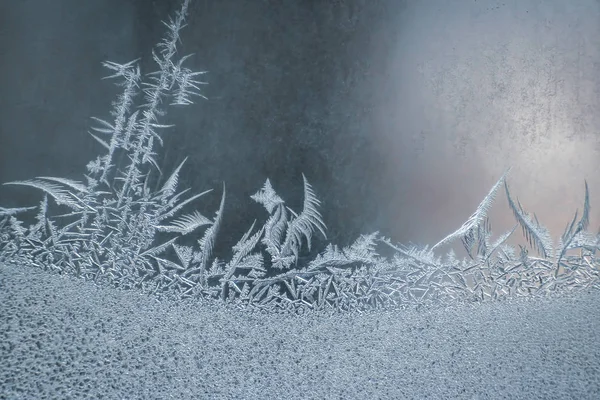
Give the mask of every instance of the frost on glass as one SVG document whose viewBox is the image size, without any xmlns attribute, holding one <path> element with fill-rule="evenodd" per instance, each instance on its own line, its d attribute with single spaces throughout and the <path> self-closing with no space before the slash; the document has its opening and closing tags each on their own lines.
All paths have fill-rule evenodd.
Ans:
<svg viewBox="0 0 600 400">
<path fill-rule="evenodd" d="M 276 312 L 304 309 L 321 310 L 370 310 L 421 304 L 496 299 L 508 296 L 542 295 L 598 286 L 600 234 L 589 233 L 589 195 L 586 181 L 583 212 L 574 216 L 556 243 L 534 214 L 530 215 L 510 194 L 506 170 L 464 225 L 431 247 L 403 246 L 375 233 L 361 235 L 352 245 L 342 248 L 330 243 L 313 261 L 301 261 L 301 253 L 310 248 L 313 235 L 326 236 L 326 228 L 318 208 L 320 203 L 309 181 L 303 175 L 304 201 L 301 211 L 289 208 L 268 179 L 250 199 L 264 206 L 267 221 L 260 227 L 253 223 L 232 249 L 229 261 L 213 257 L 213 249 L 218 238 L 226 196 L 225 185 L 222 189 L 220 206 L 212 219 L 193 209 L 206 191 L 199 193 L 180 188 L 178 177 L 185 160 L 154 190 L 159 165 L 156 160 L 162 144 L 160 131 L 168 126 L 159 122 L 169 106 L 191 105 L 193 97 L 201 97 L 201 72 L 195 72 L 183 65 L 189 56 L 178 57 L 177 48 L 190 1 L 185 0 L 174 18 L 165 23 L 168 32 L 152 54 L 158 70 L 143 76 L 136 61 L 124 63 L 104 62 L 121 91 L 113 105 L 111 121 L 94 117 L 93 137 L 105 152 L 88 163 L 84 181 L 46 176 L 5 184 L 31 186 L 46 193 L 38 207 L 0 208 L 0 262 L 11 262 L 77 276 L 100 283 L 178 299 L 192 298 L 209 299 Z M 512 229 L 493 239 L 487 212 L 503 188 L 516 223 Z M 438 254 L 439 247 L 456 241 L 462 242 L 467 255 L 460 260 L 452 250 L 442 256 Z M 520 227 L 530 247 L 515 248 L 505 242 Z M 18 216 L 35 212 L 35 222 L 27 227 Z M 194 246 L 181 244 L 182 237 L 196 238 Z"/>
</svg>

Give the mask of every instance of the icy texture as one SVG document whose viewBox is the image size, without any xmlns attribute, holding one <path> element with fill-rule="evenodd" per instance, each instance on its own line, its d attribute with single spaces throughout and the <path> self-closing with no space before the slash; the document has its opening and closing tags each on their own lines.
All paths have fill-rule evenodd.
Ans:
<svg viewBox="0 0 600 400">
<path fill-rule="evenodd" d="M 135 292 L 96 286 L 90 282 L 15 266 L 1 265 L 0 275 L 0 399 L 197 399 L 201 398 L 222 399 L 322 399 L 427 398 L 600 399 L 600 293 L 596 290 L 574 296 L 539 299 L 521 299 L 409 310 L 309 317 L 255 313 L 224 308 L 221 303 L 158 302 Z"/>
<path fill-rule="evenodd" d="M 46 195 L 38 207 L 0 208 L 0 262 L 10 262 L 76 276 L 99 283 L 180 299 L 211 298 L 273 312 L 297 312 L 301 309 L 343 311 L 381 309 L 436 302 L 449 304 L 467 300 L 496 300 L 509 296 L 547 295 L 562 290 L 576 290 L 598 287 L 600 270 L 596 252 L 600 250 L 600 235 L 588 231 L 590 202 L 587 181 L 582 216 L 576 213 L 555 247 L 547 229 L 512 199 L 504 173 L 465 223 L 432 247 L 402 246 L 376 233 L 362 235 L 350 246 L 343 248 L 331 244 L 312 261 L 300 256 L 304 249 L 310 250 L 315 233 L 326 237 L 326 227 L 319 209 L 320 202 L 308 179 L 303 176 L 304 202 L 299 213 L 289 208 L 268 179 L 251 198 L 265 208 L 269 215 L 262 227 L 251 226 L 232 249 L 230 261 L 219 260 L 213 253 L 222 222 L 226 199 L 224 184 L 219 208 L 212 219 L 189 207 L 210 190 L 192 195 L 179 188 L 179 173 L 186 159 L 169 175 L 163 175 L 156 161 L 161 140 L 160 130 L 170 127 L 161 123 L 168 106 L 190 105 L 192 96 L 205 97 L 198 91 L 203 82 L 196 80 L 203 72 L 194 72 L 182 65 L 190 56 L 178 56 L 178 47 L 190 0 L 184 0 L 178 12 L 166 23 L 166 34 L 151 54 L 158 70 L 142 76 L 137 60 L 124 63 L 104 62 L 122 90 L 114 103 L 110 121 L 94 117 L 93 137 L 107 152 L 88 164 L 84 182 L 68 178 L 42 176 L 34 179 L 6 183 L 41 189 Z M 493 242 L 488 212 L 502 184 L 517 223 L 513 229 L 502 234 Z M 528 243 L 542 258 L 531 257 L 523 246 L 519 254 L 505 243 L 519 225 Z M 454 240 L 461 240 L 469 257 L 459 261 L 451 251 L 444 260 L 433 251 Z M 34 223 L 28 226 L 16 216 L 37 209 Z M 394 253 L 383 256 L 378 246 Z M 569 250 L 579 250 L 579 255 L 568 255 Z"/>
</svg>

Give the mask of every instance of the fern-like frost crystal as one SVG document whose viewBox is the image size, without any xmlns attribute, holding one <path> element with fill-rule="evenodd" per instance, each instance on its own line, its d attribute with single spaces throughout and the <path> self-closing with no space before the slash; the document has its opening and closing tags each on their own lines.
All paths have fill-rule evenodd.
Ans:
<svg viewBox="0 0 600 400">
<path fill-rule="evenodd" d="M 349 246 L 342 247 L 329 243 L 312 260 L 301 254 L 306 250 L 311 251 L 315 234 L 326 239 L 326 227 L 319 209 L 320 203 L 312 186 L 303 174 L 304 202 L 299 213 L 287 207 L 268 179 L 251 199 L 263 206 L 268 215 L 263 226 L 256 228 L 256 221 L 244 232 L 231 251 L 229 260 L 222 260 L 214 255 L 224 220 L 226 192 L 224 183 L 219 207 L 212 218 L 194 208 L 195 201 L 212 190 L 191 194 L 180 188 L 180 174 L 187 157 L 165 179 L 157 161 L 163 144 L 161 132 L 173 126 L 162 122 L 168 106 L 192 105 L 194 97 L 206 98 L 201 92 L 203 71 L 195 72 L 183 64 L 190 61 L 190 54 L 179 58 L 177 49 L 190 2 L 185 0 L 174 17 L 165 22 L 166 34 L 151 55 L 158 69 L 144 76 L 136 60 L 120 63 L 107 61 L 102 64 L 111 72 L 105 79 L 114 79 L 120 91 L 108 118 L 92 117 L 91 136 L 102 153 L 87 164 L 84 181 L 46 176 L 8 183 L 42 190 L 45 195 L 38 207 L 0 208 L 0 262 L 15 262 L 155 295 L 179 298 L 213 298 L 242 307 L 254 307 L 271 312 L 372 310 L 421 304 L 496 299 L 508 296 L 524 296 L 598 287 L 600 266 L 596 254 L 600 249 L 600 234 L 588 233 L 590 206 L 589 193 L 586 181 L 583 213 L 569 221 L 553 253 L 553 243 L 547 229 L 512 199 L 504 173 L 463 225 L 431 247 L 396 244 L 377 232 L 361 236 Z M 503 183 L 511 212 L 517 223 L 513 228 L 494 239 L 488 212 Z M 541 257 L 532 257 L 524 245 L 518 250 L 506 243 L 520 225 L 526 241 Z M 460 260 L 452 249 L 443 257 L 435 252 L 457 239 L 461 241 L 468 254 Z M 35 211 L 35 222 L 28 226 L 17 217 Z M 579 250 L 579 256 L 568 255 L 570 250 Z M 383 249 L 394 253 L 383 257 Z"/>
</svg>

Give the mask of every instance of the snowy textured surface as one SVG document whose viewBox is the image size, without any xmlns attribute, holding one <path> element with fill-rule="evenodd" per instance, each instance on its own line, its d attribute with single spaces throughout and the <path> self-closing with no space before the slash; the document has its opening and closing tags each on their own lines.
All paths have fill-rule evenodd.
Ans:
<svg viewBox="0 0 600 400">
<path fill-rule="evenodd" d="M 132 292 L 96 287 L 90 283 L 27 268 L 1 265 L 0 273 L 0 399 L 93 398 L 117 399 L 338 398 L 451 398 L 600 399 L 600 292 L 589 292 L 563 298 L 509 301 L 424 310 L 396 311 L 372 314 L 304 318 L 296 316 L 267 315 L 226 309 L 216 305 L 169 304 Z"/>
</svg>

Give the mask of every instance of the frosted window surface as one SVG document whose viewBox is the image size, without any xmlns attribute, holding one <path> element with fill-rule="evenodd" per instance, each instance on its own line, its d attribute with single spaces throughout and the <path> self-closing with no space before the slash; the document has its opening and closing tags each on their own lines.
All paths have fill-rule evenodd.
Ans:
<svg viewBox="0 0 600 400">
<path fill-rule="evenodd" d="M 179 49 L 190 0 L 184 0 L 179 10 L 165 23 L 166 33 L 152 54 L 156 69 L 149 74 L 141 73 L 139 61 L 102 63 L 120 90 L 109 118 L 94 118 L 91 135 L 103 152 L 88 163 L 83 179 L 44 176 L 6 183 L 39 189 L 45 194 L 37 207 L 0 207 L 1 350 L 0 393 L 8 398 L 214 398 L 218 397 L 253 398 L 264 392 L 278 399 L 297 391 L 304 398 L 398 398 L 413 397 L 456 398 L 491 397 L 554 398 L 559 394 L 588 399 L 600 390 L 598 364 L 598 305 L 600 235 L 589 230 L 590 199 L 587 181 L 582 185 L 585 201 L 558 239 L 551 236 L 548 229 L 510 193 L 508 168 L 462 226 L 432 246 L 401 245 L 377 232 L 360 235 L 350 246 L 326 245 L 314 258 L 306 259 L 315 237 L 327 238 L 318 195 L 306 176 L 302 175 L 303 203 L 295 211 L 268 178 L 249 199 L 264 208 L 265 221 L 250 225 L 224 260 L 214 256 L 227 200 L 225 184 L 219 189 L 220 205 L 208 216 L 195 209 L 210 190 L 200 192 L 181 187 L 179 178 L 186 160 L 168 173 L 159 167 L 165 113 L 173 106 L 191 106 L 202 94 L 206 71 L 195 71 Z M 516 223 L 510 230 L 493 235 L 488 214 L 497 196 L 505 196 Z M 506 242 L 516 231 L 524 234 L 528 246 L 515 247 Z M 458 242 L 465 248 L 464 257 L 442 249 Z"/>
</svg>

